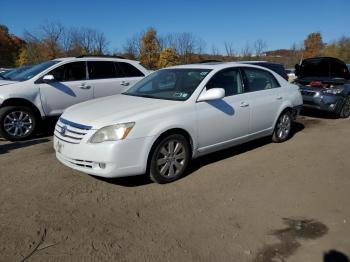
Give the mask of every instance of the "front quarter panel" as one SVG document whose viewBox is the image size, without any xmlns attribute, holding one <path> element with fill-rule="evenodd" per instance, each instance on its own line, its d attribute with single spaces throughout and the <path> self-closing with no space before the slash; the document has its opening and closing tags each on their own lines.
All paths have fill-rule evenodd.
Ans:
<svg viewBox="0 0 350 262">
<path fill-rule="evenodd" d="M 135 126 L 128 137 L 128 139 L 135 139 L 143 137 L 153 137 L 153 144 L 163 133 L 173 129 L 181 129 L 187 132 L 190 136 L 193 143 L 194 152 L 196 148 L 196 126 L 194 105 L 189 101 L 184 102 L 180 102 L 179 106 L 172 107 L 163 109 L 156 112 L 152 112 L 147 117 L 145 116 L 141 119 L 136 120 Z"/>
<path fill-rule="evenodd" d="M 35 105 L 40 112 L 41 116 L 45 116 L 45 114 L 42 108 L 41 99 L 39 90 L 33 81 L 27 80 L 29 81 L 19 82 L 5 86 L 0 87 L 0 106 L 5 101 L 9 99 L 23 99 L 28 101 Z"/>
</svg>

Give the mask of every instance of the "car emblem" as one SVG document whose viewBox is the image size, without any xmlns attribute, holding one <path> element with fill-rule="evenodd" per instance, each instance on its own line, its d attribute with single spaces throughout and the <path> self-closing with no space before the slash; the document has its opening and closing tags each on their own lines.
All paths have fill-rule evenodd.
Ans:
<svg viewBox="0 0 350 262">
<path fill-rule="evenodd" d="M 67 126 L 63 126 L 61 129 L 60 134 L 63 136 L 65 136 L 65 134 L 67 130 Z"/>
</svg>

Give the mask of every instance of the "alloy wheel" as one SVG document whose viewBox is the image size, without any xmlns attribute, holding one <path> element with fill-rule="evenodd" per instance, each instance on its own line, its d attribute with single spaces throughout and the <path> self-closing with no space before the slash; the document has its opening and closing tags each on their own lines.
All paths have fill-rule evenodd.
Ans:
<svg viewBox="0 0 350 262">
<path fill-rule="evenodd" d="M 161 176 L 168 178 L 172 178 L 177 176 L 181 172 L 182 172 L 185 166 L 186 156 L 185 147 L 181 141 L 175 140 L 170 140 L 162 146 L 158 153 L 156 163 L 158 169 Z"/>
<path fill-rule="evenodd" d="M 287 114 L 283 114 L 279 119 L 277 126 L 276 134 L 279 139 L 282 140 L 286 139 L 290 133 L 291 127 L 292 122 L 290 116 Z"/>
<path fill-rule="evenodd" d="M 349 117 L 350 113 L 350 98 L 347 98 L 345 101 L 345 102 L 342 109 L 341 116 L 342 117 L 346 118 Z"/>
<path fill-rule="evenodd" d="M 3 123 L 5 131 L 10 135 L 14 137 L 22 137 L 30 133 L 33 128 L 33 120 L 31 117 L 27 112 L 23 111 L 12 111 L 7 114 L 4 119 Z"/>
</svg>

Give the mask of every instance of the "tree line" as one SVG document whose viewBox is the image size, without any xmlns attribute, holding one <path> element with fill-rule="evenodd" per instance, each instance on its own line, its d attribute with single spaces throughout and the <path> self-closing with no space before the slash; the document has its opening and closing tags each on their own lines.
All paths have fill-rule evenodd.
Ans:
<svg viewBox="0 0 350 262">
<path fill-rule="evenodd" d="M 239 50 L 235 49 L 234 42 L 224 42 L 222 47 L 223 53 L 215 46 L 207 47 L 206 42 L 192 33 L 187 32 L 159 35 L 154 27 L 136 34 L 125 41 L 124 45 L 119 49 L 110 51 L 108 39 L 103 32 L 95 29 L 83 27 L 72 27 L 68 28 L 57 22 L 47 22 L 39 27 L 37 32 L 24 31 L 22 38 L 11 34 L 7 26 L 0 24 L 0 67 L 12 67 L 38 63 L 60 57 L 86 55 L 118 55 L 130 59 L 139 60 L 146 67 L 153 70 L 173 65 L 193 63 L 205 60 L 236 61 L 241 60 L 266 60 L 284 63 L 288 67 L 300 62 L 304 58 L 319 56 L 330 56 L 337 57 L 350 64 L 350 38 L 344 36 L 327 44 L 323 42 L 321 33 L 317 32 L 309 34 L 303 42 L 298 44 L 294 43 L 290 49 L 267 51 L 267 43 L 262 39 L 258 39 L 252 43 L 247 42 L 245 46 Z"/>
</svg>

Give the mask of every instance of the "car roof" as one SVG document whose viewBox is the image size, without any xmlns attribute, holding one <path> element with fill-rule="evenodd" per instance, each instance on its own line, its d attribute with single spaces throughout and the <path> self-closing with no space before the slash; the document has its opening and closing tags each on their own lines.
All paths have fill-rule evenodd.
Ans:
<svg viewBox="0 0 350 262">
<path fill-rule="evenodd" d="M 53 61 L 65 62 L 68 61 L 111 61 L 126 62 L 135 63 L 139 63 L 139 61 L 126 59 L 122 58 L 114 57 L 108 57 L 90 56 L 85 56 L 81 57 L 65 57 L 53 59 Z"/>
<path fill-rule="evenodd" d="M 284 64 L 276 62 L 262 61 L 240 61 L 240 63 L 249 64 L 265 64 L 276 65 L 280 65 L 284 66 L 282 65 Z"/>
<path fill-rule="evenodd" d="M 219 69 L 224 69 L 230 67 L 253 67 L 263 69 L 269 69 L 267 68 L 252 64 L 247 64 L 240 62 L 214 62 L 212 63 L 205 63 L 193 64 L 179 65 L 166 68 L 164 69 L 212 69 L 210 70 Z"/>
</svg>

